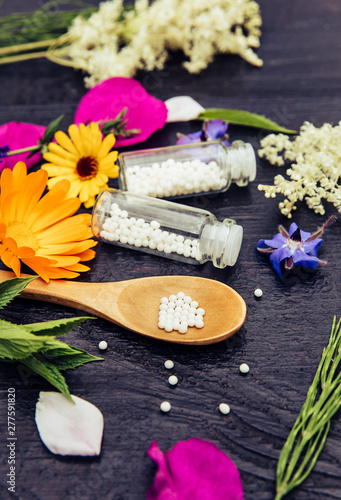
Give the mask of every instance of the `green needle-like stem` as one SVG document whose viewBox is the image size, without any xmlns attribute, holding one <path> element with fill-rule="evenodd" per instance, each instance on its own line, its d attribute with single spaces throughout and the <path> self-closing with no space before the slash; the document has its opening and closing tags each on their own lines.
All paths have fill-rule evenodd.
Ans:
<svg viewBox="0 0 341 500">
<path fill-rule="evenodd" d="M 276 493 L 275 500 L 281 500 L 286 494 L 305 480 L 312 470 L 324 446 L 329 431 L 331 418 L 341 406 L 341 373 L 335 374 L 341 360 L 341 318 L 336 324 L 336 318 L 334 317 L 331 333 L 328 346 L 323 351 L 322 357 L 313 381 L 308 391 L 306 400 L 281 452 L 278 462 L 276 480 Z"/>
</svg>

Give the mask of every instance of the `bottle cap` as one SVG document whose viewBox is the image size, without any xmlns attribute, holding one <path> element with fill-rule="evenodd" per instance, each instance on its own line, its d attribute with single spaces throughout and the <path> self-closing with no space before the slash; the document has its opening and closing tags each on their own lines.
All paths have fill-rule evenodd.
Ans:
<svg viewBox="0 0 341 500">
<path fill-rule="evenodd" d="M 236 262 L 238 258 L 240 252 L 243 236 L 243 230 L 242 226 L 235 224 L 230 229 L 226 242 L 223 258 L 225 265 L 229 266 L 233 266 Z"/>
<path fill-rule="evenodd" d="M 256 158 L 254 150 L 251 144 L 247 143 L 242 143 L 242 141 L 235 141 L 232 146 L 232 147 L 228 149 L 229 159 L 231 163 L 231 173 L 232 181 L 236 183 L 239 186 L 246 186 L 250 182 L 254 181 L 256 176 L 257 167 L 256 162 Z"/>
<path fill-rule="evenodd" d="M 200 241 L 200 250 L 202 254 L 208 257 L 212 261 L 214 266 L 221 269 L 227 266 L 232 266 L 236 263 L 241 247 L 243 235 L 243 230 L 242 226 L 235 224 L 231 219 L 226 219 L 221 222 L 215 221 L 215 224 L 208 224 L 204 227 Z"/>
</svg>

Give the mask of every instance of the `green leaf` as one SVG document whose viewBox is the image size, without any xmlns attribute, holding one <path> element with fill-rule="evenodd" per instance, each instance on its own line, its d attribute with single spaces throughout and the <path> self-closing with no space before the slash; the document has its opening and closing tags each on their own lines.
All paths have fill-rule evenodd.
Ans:
<svg viewBox="0 0 341 500">
<path fill-rule="evenodd" d="M 6 280 L 0 283 L 0 310 L 5 306 L 13 299 L 22 292 L 29 283 L 33 280 L 37 278 L 37 276 L 33 276 L 28 278 L 14 278 Z"/>
<path fill-rule="evenodd" d="M 73 401 L 70 394 L 68 387 L 63 376 L 59 371 L 57 367 L 50 363 L 49 363 L 42 359 L 38 359 L 33 355 L 28 357 L 21 360 L 22 363 L 44 378 L 72 401 Z"/>
<path fill-rule="evenodd" d="M 44 135 L 40 143 L 42 145 L 49 143 L 53 140 L 55 133 L 60 129 L 60 125 L 64 117 L 64 115 L 60 115 L 60 116 L 51 122 L 49 124 L 46 128 Z"/>
<path fill-rule="evenodd" d="M 199 115 L 197 119 L 202 120 L 209 120 L 220 119 L 233 124 L 241 125 L 263 129 L 275 132 L 278 132 L 288 134 L 297 134 L 297 131 L 283 127 L 262 115 L 260 115 L 241 110 L 229 109 L 222 109 L 210 108 L 212 109 L 207 109 Z"/>
<path fill-rule="evenodd" d="M 97 319 L 94 317 L 76 317 L 68 319 L 66 318 L 63 319 L 44 322 L 22 325 L 23 328 L 30 333 L 38 336 L 41 335 L 45 335 L 58 336 L 63 335 L 69 333 L 72 329 L 88 319 Z"/>
<path fill-rule="evenodd" d="M 73 369 L 84 364 L 95 361 L 101 361 L 104 359 L 99 357 L 94 356 L 83 350 L 76 348 L 72 346 L 67 346 L 67 348 L 52 349 L 50 350 L 44 351 L 44 357 L 55 366 L 60 370 Z"/>
<path fill-rule="evenodd" d="M 33 335 L 28 332 L 22 327 L 0 319 L 0 358 L 6 358 L 14 360 L 19 360 L 26 357 L 32 353 L 35 352 L 44 347 L 45 343 L 51 340 L 51 337 Z"/>
</svg>

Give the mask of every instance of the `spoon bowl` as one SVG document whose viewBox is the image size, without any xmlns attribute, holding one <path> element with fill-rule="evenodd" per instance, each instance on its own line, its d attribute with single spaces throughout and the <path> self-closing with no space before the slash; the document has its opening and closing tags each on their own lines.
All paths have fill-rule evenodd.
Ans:
<svg viewBox="0 0 341 500">
<path fill-rule="evenodd" d="M 117 282 L 91 283 L 57 280 L 51 280 L 48 284 L 39 278 L 31 282 L 21 294 L 21 297 L 56 303 L 83 310 L 112 322 L 137 333 L 160 340 L 176 343 L 191 345 L 202 345 L 215 343 L 230 337 L 240 329 L 246 319 L 246 306 L 244 301 L 238 293 L 228 286 L 217 281 L 204 278 L 188 276 L 156 276 Z M 205 308 L 204 325 L 202 329 L 190 327 L 184 335 L 176 331 L 170 332 L 158 328 L 158 318 L 160 299 L 165 296 L 176 294 L 181 291 L 190 296 L 199 303 L 199 307 Z M 5 271 L 0 271 L 0 282 L 15 277 L 13 273 Z"/>
</svg>

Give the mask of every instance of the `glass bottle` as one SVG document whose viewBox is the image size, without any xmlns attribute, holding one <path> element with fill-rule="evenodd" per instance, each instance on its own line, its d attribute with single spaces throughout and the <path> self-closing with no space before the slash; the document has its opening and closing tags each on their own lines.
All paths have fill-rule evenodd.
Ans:
<svg viewBox="0 0 341 500">
<path fill-rule="evenodd" d="M 212 141 L 190 144 L 150 149 L 121 153 L 118 158 L 119 168 L 119 188 L 125 191 L 161 198 L 174 198 L 225 192 L 233 182 L 240 186 L 245 186 L 256 178 L 256 159 L 254 150 L 251 144 L 236 140 L 229 148 L 219 141 Z"/>
<path fill-rule="evenodd" d="M 226 219 L 221 222 L 217 221 L 216 217 L 208 211 L 165 200 L 114 189 L 109 189 L 101 192 L 97 198 L 92 214 L 92 233 L 98 240 L 128 248 L 138 250 L 192 264 L 202 264 L 211 260 L 216 268 L 223 268 L 234 265 L 239 255 L 243 234 L 243 229 L 233 219 Z"/>
</svg>

